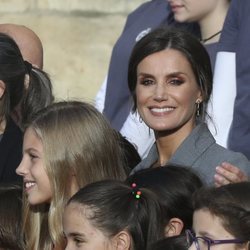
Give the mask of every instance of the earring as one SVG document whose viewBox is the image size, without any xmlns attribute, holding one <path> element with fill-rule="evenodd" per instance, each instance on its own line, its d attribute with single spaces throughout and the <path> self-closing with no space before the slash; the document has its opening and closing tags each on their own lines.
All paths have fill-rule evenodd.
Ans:
<svg viewBox="0 0 250 250">
<path fill-rule="evenodd" d="M 140 115 L 139 117 L 139 122 L 142 123 L 143 121 Z"/>
<path fill-rule="evenodd" d="M 201 112 L 201 101 L 198 99 L 196 103 L 196 117 L 199 117 Z"/>
<path fill-rule="evenodd" d="M 139 122 L 142 123 L 143 121 L 143 120 L 140 115 L 137 109 L 136 111 L 136 117 L 138 114 Z"/>
</svg>

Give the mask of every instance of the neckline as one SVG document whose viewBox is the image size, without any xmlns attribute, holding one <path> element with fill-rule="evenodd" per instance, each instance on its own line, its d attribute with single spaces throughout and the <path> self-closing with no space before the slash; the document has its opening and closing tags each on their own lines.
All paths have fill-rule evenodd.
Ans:
<svg viewBox="0 0 250 250">
<path fill-rule="evenodd" d="M 221 35 L 222 30 L 219 31 L 209 37 L 204 39 L 200 39 L 200 42 L 204 43 L 219 35 L 220 33 Z"/>
</svg>

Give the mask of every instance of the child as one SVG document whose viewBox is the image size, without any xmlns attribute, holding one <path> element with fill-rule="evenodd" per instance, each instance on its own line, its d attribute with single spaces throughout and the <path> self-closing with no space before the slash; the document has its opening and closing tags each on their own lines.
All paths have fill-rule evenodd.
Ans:
<svg viewBox="0 0 250 250">
<path fill-rule="evenodd" d="M 131 186 L 118 181 L 107 180 L 90 184 L 83 188 L 70 199 L 64 211 L 63 222 L 64 233 L 67 240 L 67 245 L 66 249 L 111 250 L 146 250 L 152 242 L 156 241 L 164 236 L 164 228 L 162 219 L 163 211 L 155 195 L 151 191 L 146 188 L 141 188 L 134 183 Z"/>
<path fill-rule="evenodd" d="M 239 183 L 226 185 L 219 188 L 202 189 L 195 194 L 193 202 L 195 211 L 193 217 L 193 231 L 187 230 L 187 238 L 191 249 L 201 250 L 204 249 L 210 249 L 210 245 L 214 249 L 239 250 L 249 250 L 250 232 L 250 183 L 248 182 Z"/>
<path fill-rule="evenodd" d="M 158 168 L 152 168 L 139 171 L 132 175 L 128 177 L 126 181 L 131 184 L 135 182 L 141 187 L 147 188 L 156 194 L 159 199 L 161 204 L 164 209 L 164 221 L 166 228 L 165 233 L 165 237 L 169 237 L 178 235 L 182 233 L 186 234 L 185 233 L 185 229 L 188 229 L 192 227 L 192 218 L 193 214 L 192 197 L 193 193 L 202 187 L 202 182 L 200 178 L 190 169 L 186 167 L 172 164 L 164 167 Z"/>
<path fill-rule="evenodd" d="M 117 135 L 102 115 L 94 107 L 86 103 L 73 101 L 56 103 L 39 112 L 25 131 L 23 149 L 23 158 L 21 163 L 17 169 L 17 173 L 23 177 L 24 185 L 24 190 L 26 194 L 24 202 L 24 232 L 27 244 L 27 249 L 38 250 L 64 249 L 64 241 L 62 225 L 62 209 L 70 197 L 82 187 L 89 183 L 100 180 L 107 179 L 123 179 L 126 177 L 122 162 L 123 156 L 119 144 Z"/>
</svg>

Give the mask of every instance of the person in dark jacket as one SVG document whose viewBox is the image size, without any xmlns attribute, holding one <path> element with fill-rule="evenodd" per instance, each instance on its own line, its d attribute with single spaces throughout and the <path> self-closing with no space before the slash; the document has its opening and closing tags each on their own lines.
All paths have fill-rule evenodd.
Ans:
<svg viewBox="0 0 250 250">
<path fill-rule="evenodd" d="M 0 182 L 9 182 L 21 180 L 16 174 L 15 170 L 18 166 L 22 157 L 22 140 L 23 134 L 21 129 L 30 118 L 42 107 L 44 107 L 51 103 L 53 99 L 51 82 L 47 74 L 39 68 L 35 67 L 28 61 L 24 60 L 19 48 L 15 41 L 9 36 L 3 33 L 0 33 Z M 18 106 L 19 119 L 16 119 L 15 115 Z"/>
</svg>

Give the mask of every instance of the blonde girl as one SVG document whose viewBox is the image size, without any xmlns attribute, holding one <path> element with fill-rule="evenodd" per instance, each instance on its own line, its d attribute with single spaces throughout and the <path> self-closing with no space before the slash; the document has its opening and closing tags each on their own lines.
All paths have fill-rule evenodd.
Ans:
<svg viewBox="0 0 250 250">
<path fill-rule="evenodd" d="M 104 179 L 124 179 L 126 175 L 123 167 L 122 156 L 117 135 L 109 125 L 105 119 L 94 107 L 86 103 L 73 101 L 71 102 L 60 102 L 52 105 L 38 113 L 26 130 L 24 136 L 23 155 L 23 159 L 16 172 L 23 177 L 25 195 L 24 200 L 24 224 L 23 228 L 27 245 L 27 249 L 38 250 L 64 249 L 64 241 L 62 225 L 62 210 L 68 199 L 80 188 L 92 182 Z"/>
</svg>

